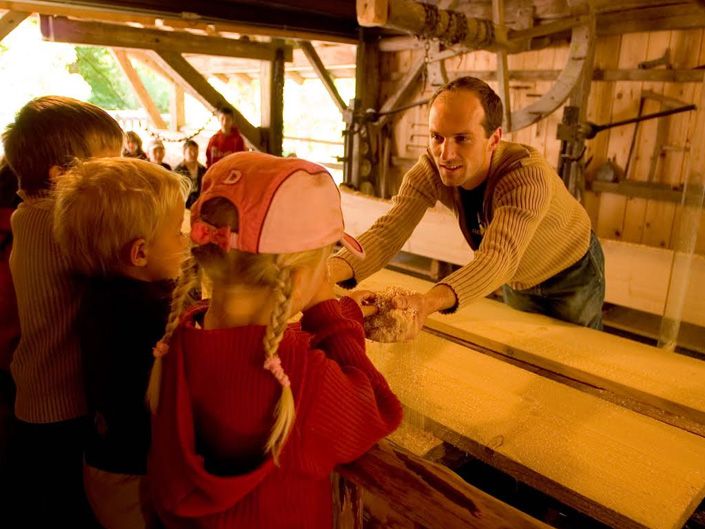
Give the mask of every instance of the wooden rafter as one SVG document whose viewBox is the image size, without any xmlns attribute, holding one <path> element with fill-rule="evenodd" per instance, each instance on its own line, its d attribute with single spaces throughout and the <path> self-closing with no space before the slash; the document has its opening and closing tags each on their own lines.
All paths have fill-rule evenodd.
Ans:
<svg viewBox="0 0 705 529">
<path fill-rule="evenodd" d="M 11 32 L 24 20 L 28 17 L 30 13 L 15 11 L 11 10 L 4 14 L 0 19 L 0 42 Z"/>
<path fill-rule="evenodd" d="M 283 113 L 284 99 L 285 67 L 282 54 L 278 59 L 261 63 L 260 82 L 261 108 L 261 124 L 265 128 L 266 140 L 262 142 L 266 144 L 266 152 L 276 155 L 281 155 L 283 147 Z"/>
<path fill-rule="evenodd" d="M 236 57 L 260 60 L 274 60 L 277 49 L 270 44 L 217 37 L 198 36 L 190 33 L 131 27 L 122 25 L 70 20 L 64 17 L 56 17 L 40 15 L 42 36 L 47 40 L 51 41 L 90 45 L 154 50 L 162 52 L 191 53 Z M 292 58 L 292 49 L 288 45 L 284 50 L 284 58 L 289 62 Z"/>
<path fill-rule="evenodd" d="M 348 108 L 338 91 L 330 74 L 324 65 L 315 49 L 311 43 L 307 41 L 300 41 L 299 46 L 306 56 L 308 60 L 331 97 L 339 110 L 342 113 Z"/>
<path fill-rule="evenodd" d="M 141 104 L 146 111 L 153 125 L 159 129 L 166 129 L 167 125 L 161 116 L 157 107 L 147 90 L 137 72 L 132 65 L 127 54 L 124 50 L 114 50 L 113 48 L 112 52 L 118 64 L 127 78 Z"/>
<path fill-rule="evenodd" d="M 178 53 L 162 51 L 158 52 L 154 51 L 152 55 L 153 59 L 173 78 L 182 85 L 187 92 L 202 103 L 207 109 L 214 110 L 226 106 L 233 108 L 234 122 L 238 127 L 245 138 L 258 150 L 262 150 L 262 143 L 259 129 L 253 125 L 216 90 L 208 82 L 201 74 L 197 71 Z"/>
</svg>

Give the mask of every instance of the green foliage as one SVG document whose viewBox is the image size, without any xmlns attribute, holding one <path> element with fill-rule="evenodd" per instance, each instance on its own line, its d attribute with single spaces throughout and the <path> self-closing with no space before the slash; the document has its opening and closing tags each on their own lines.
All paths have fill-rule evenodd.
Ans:
<svg viewBox="0 0 705 529">
<path fill-rule="evenodd" d="M 140 104 L 134 93 L 130 84 L 114 58 L 106 48 L 76 46 L 76 62 L 70 67 L 79 73 L 91 87 L 91 95 L 89 101 L 105 109 L 140 109 Z M 134 64 L 137 72 L 160 112 L 168 112 L 169 106 L 169 84 L 148 68 L 140 64 Z"/>
</svg>

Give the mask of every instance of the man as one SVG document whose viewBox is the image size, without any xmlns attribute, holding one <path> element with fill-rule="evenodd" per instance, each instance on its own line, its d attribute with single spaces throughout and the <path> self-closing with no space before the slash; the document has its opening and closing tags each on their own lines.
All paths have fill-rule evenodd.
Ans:
<svg viewBox="0 0 705 529">
<path fill-rule="evenodd" d="M 361 260 L 346 251 L 338 252 L 329 262 L 331 279 L 352 285 L 382 268 L 399 250 L 427 210 L 439 200 L 455 213 L 465 238 L 475 252 L 473 260 L 438 283 L 426 293 L 399 297 L 394 300 L 398 308 L 413 307 L 418 314 L 414 334 L 420 330 L 427 316 L 434 312 L 450 313 L 503 287 L 504 301 L 519 310 L 537 312 L 585 326 L 601 329 L 601 309 L 604 297 L 604 260 L 598 240 L 592 232 L 589 217 L 581 205 L 571 196 L 554 170 L 542 156 L 531 147 L 501 141 L 502 102 L 485 82 L 471 77 L 462 77 L 439 89 L 429 103 L 429 150 L 405 176 L 391 210 L 359 238 L 367 253 L 366 260 Z"/>
<path fill-rule="evenodd" d="M 233 112 L 231 108 L 225 107 L 218 111 L 219 120 L 221 127 L 219 131 L 211 137 L 208 143 L 206 153 L 206 167 L 208 168 L 215 163 L 229 154 L 246 150 L 244 140 L 240 134 L 239 129 L 233 124 Z"/>
</svg>

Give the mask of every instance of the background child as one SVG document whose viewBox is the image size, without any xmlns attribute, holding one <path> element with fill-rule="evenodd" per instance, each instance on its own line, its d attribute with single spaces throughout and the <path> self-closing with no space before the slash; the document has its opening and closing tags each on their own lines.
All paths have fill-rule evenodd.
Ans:
<svg viewBox="0 0 705 529">
<path fill-rule="evenodd" d="M 200 192 L 203 175 L 205 174 L 206 168 L 198 162 L 199 148 L 198 144 L 193 140 L 186 140 L 183 145 L 183 161 L 174 168 L 174 171 L 188 178 L 191 183 L 191 191 L 186 202 L 186 207 L 190 208 L 192 204 L 196 201 Z"/>
<path fill-rule="evenodd" d="M 337 464 L 354 460 L 398 426 L 403 410 L 384 379 L 366 356 L 361 309 L 351 298 L 335 299 L 327 275 L 327 259 L 336 240 L 362 253 L 355 240 L 344 234 L 339 191 L 323 167 L 303 161 L 250 152 L 233 154 L 212 167 L 204 178 L 202 194 L 191 210 L 193 255 L 212 283 L 212 300 L 188 310 L 177 327 L 183 293 L 189 291 L 192 263 L 185 263 L 186 271 L 176 289 L 165 336 L 154 351 L 158 356 L 150 383 L 150 401 L 155 412 L 149 470 L 158 511 L 166 527 L 332 528 L 330 473 Z M 303 309 L 300 327 L 286 325 L 290 317 Z"/>
<path fill-rule="evenodd" d="M 160 165 L 166 169 L 171 170 L 172 168 L 169 164 L 164 162 L 165 150 L 164 144 L 160 139 L 155 139 L 150 142 L 148 150 L 150 162 L 151 161 L 156 164 Z"/>
<path fill-rule="evenodd" d="M 136 158 L 144 160 L 148 160 L 147 154 L 143 151 L 143 143 L 141 138 L 135 131 L 127 131 L 125 134 L 124 143 L 124 147 L 122 151 L 122 156 L 127 157 Z"/>
<path fill-rule="evenodd" d="M 84 473 L 86 493 L 98 521 L 107 529 L 135 529 L 155 526 L 156 516 L 151 508 L 143 478 L 145 474 L 150 436 L 150 417 L 144 399 L 153 359 L 152 347 L 164 332 L 174 280 L 177 276 L 186 246 L 181 230 L 187 189 L 182 178 L 152 163 L 136 159 L 104 158 L 77 164 L 56 183 L 55 229 L 57 240 L 75 269 L 90 278 L 79 311 L 77 326 L 80 337 L 87 401 L 93 428 L 86 448 Z"/>
<path fill-rule="evenodd" d="M 209 168 L 215 163 L 231 153 L 240 152 L 245 150 L 245 143 L 240 133 L 238 128 L 234 123 L 234 117 L 232 108 L 225 107 L 218 110 L 218 116 L 221 127 L 219 131 L 210 138 L 206 150 L 206 167 Z"/>
<path fill-rule="evenodd" d="M 119 155 L 123 136 L 118 123 L 103 110 L 93 105 L 65 97 L 47 96 L 31 100 L 18 113 L 3 135 L 6 160 L 19 180 L 19 194 L 23 200 L 12 217 L 13 245 L 10 264 L 16 295 L 21 331 L 20 341 L 14 353 L 11 368 L 16 387 L 15 411 L 17 418 L 16 441 L 12 459 L 17 466 L 15 491 L 25 527 L 50 527 L 59 521 L 73 527 L 85 527 L 94 522 L 83 492 L 82 463 L 85 437 L 89 426 L 81 370 L 78 337 L 75 331 L 75 320 L 83 287 L 81 281 L 72 275 L 68 264 L 53 236 L 53 183 L 73 160 L 96 156 Z"/>
</svg>

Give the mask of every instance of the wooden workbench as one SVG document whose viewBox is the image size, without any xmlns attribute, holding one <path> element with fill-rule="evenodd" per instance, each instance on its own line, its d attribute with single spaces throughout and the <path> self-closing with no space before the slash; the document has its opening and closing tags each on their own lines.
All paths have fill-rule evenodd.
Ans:
<svg viewBox="0 0 705 529">
<path fill-rule="evenodd" d="M 484 299 L 451 316 L 433 315 L 419 338 L 407 344 L 370 344 L 369 353 L 413 416 L 422 416 L 421 425 L 440 438 L 597 519 L 614 527 L 681 528 L 705 495 L 705 363 L 592 330 L 581 328 L 536 315 L 521 313 L 497 302 Z M 385 270 L 363 282 L 360 287 L 376 290 L 392 284 L 424 292 L 432 283 Z"/>
</svg>

